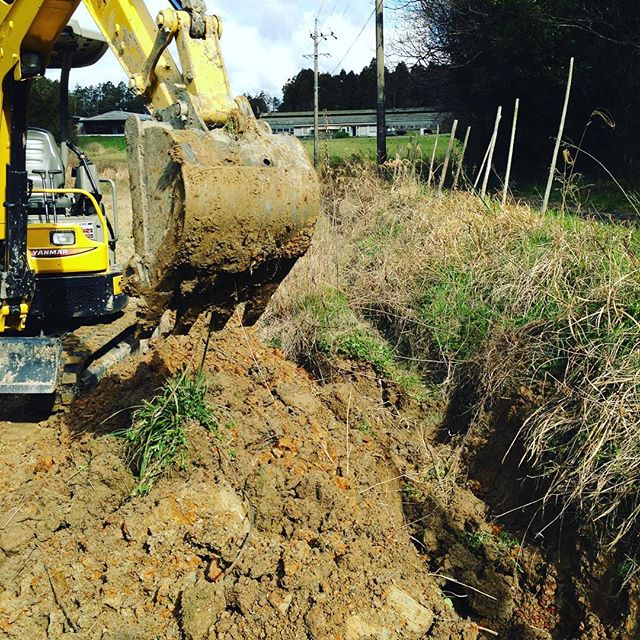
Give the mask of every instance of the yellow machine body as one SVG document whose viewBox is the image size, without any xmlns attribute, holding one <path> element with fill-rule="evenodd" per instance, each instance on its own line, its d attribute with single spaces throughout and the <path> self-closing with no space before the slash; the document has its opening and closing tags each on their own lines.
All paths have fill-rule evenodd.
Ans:
<svg viewBox="0 0 640 640">
<path fill-rule="evenodd" d="M 63 222 L 31 223 L 27 228 L 28 264 L 36 275 L 107 273 L 111 266 L 107 241 L 97 241 L 89 237 L 86 232 L 86 227 L 74 222 L 73 218 Z M 102 227 L 107 228 L 106 220 L 93 194 L 79 189 L 70 188 L 68 189 L 41 189 L 32 191 L 37 195 L 73 194 L 81 195 L 88 199 L 92 204 Z M 52 239 L 55 232 L 72 232 L 75 241 L 71 244 L 62 246 L 53 244 Z"/>
<path fill-rule="evenodd" d="M 70 218 L 34 222 L 24 209 L 18 215 L 16 206 L 6 206 L 0 209 L 0 245 L 3 249 L 3 279 L 0 285 L 0 333 L 26 330 L 28 318 L 36 316 L 46 320 L 49 313 L 43 309 L 39 313 L 32 305 L 41 301 L 42 295 L 49 287 L 49 298 L 60 300 L 66 289 L 63 282 L 50 279 L 54 276 L 104 275 L 113 270 L 113 276 L 120 278 L 120 272 L 112 263 L 103 211 L 92 194 L 71 188 L 62 190 L 48 189 L 38 190 L 28 186 L 30 194 L 42 194 L 42 198 L 55 198 L 55 192 L 84 197 L 93 202 L 97 215 L 106 230 L 100 242 L 87 237 L 85 230 Z M 16 171 L 24 170 L 24 150 L 17 147 L 24 146 L 29 77 L 44 72 L 55 44 L 79 3 L 41 0 L 15 1 L 10 4 L 0 0 L 0 95 L 2 106 L 0 114 L 0 167 L 12 167 Z M 0 189 L 7 203 L 11 198 L 6 196 L 12 189 L 10 172 L 0 170 Z M 55 232 L 72 232 L 74 243 L 57 246 L 52 242 Z M 92 312 L 88 303 L 84 317 L 100 314 Z M 30 66 L 35 61 L 39 67 L 34 75 Z M 19 229 L 13 216 L 22 218 Z M 77 308 L 70 316 L 79 315 Z M 12 224 L 13 234 L 8 230 Z"/>
<path fill-rule="evenodd" d="M 51 224 L 34 224 L 29 227 L 27 236 L 29 265 L 37 275 L 57 274 L 98 273 L 107 272 L 109 265 L 108 249 L 106 243 L 93 241 L 86 237 L 81 227 L 71 224 Z M 54 231 L 66 232 L 72 231 L 76 240 L 72 245 L 62 247 L 52 244 L 50 238 Z"/>
<path fill-rule="evenodd" d="M 268 125 L 256 120 L 245 97 L 232 96 L 221 51 L 222 23 L 217 16 L 207 15 L 205 0 L 174 0 L 153 19 L 142 0 L 6 0 L 0 0 L 0 189 L 5 205 L 0 210 L 0 337 L 27 331 L 34 320 L 45 324 L 51 317 L 100 318 L 121 310 L 128 292 L 136 297 L 142 326 L 153 326 L 167 308 L 176 311 L 177 327 L 187 329 L 200 311 L 211 311 L 213 323 L 224 324 L 239 303 L 246 303 L 244 322 L 254 323 L 282 279 L 309 246 L 319 207 L 319 191 L 316 173 L 299 142 L 291 136 L 273 135 Z M 26 112 L 31 78 L 41 75 L 57 55 L 67 60 L 71 54 L 54 52 L 55 45 L 80 2 L 85 6 L 129 78 L 130 87 L 143 98 L 154 118 L 146 123 L 131 117 L 126 126 L 134 223 L 135 254 L 123 276 L 113 261 L 115 238 L 97 188 L 90 193 L 61 184 L 38 190 L 25 169 Z M 77 202 L 83 202 L 101 233 L 87 233 L 87 220 L 75 220 Z M 51 203 L 34 215 L 36 197 Z M 3 393 L 3 362 L 0 356 L 0 389 Z M 168 46 L 175 45 L 179 63 L 173 59 Z M 6 389 L 18 388 L 13 379 Z M 18 359 L 28 361 L 27 350 Z"/>
</svg>

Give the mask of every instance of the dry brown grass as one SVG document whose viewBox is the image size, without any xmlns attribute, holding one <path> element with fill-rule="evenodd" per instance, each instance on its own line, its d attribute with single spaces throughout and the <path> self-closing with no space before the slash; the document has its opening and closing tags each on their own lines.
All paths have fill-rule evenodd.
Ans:
<svg viewBox="0 0 640 640">
<path fill-rule="evenodd" d="M 84 150 L 96 165 L 101 178 L 112 179 L 116 183 L 120 233 L 120 237 L 117 247 L 116 256 L 119 264 L 124 265 L 134 254 L 132 209 L 128 170 L 126 154 L 112 149 L 106 149 L 98 143 L 90 142 Z M 104 188 L 105 203 L 108 213 L 111 213 L 112 207 L 111 195 L 109 188 Z"/>
<path fill-rule="evenodd" d="M 400 163 L 391 182 L 382 181 L 366 168 L 350 168 L 329 177 L 325 184 L 324 213 L 312 248 L 278 292 L 263 321 L 263 332 L 292 356 L 303 360 L 319 341 L 331 347 L 331 333 L 359 323 L 367 324 L 375 335 L 384 335 L 395 358 L 412 366 L 447 393 L 463 382 L 472 384 L 484 404 L 517 394 L 522 387 L 532 386 L 541 391 L 542 401 L 518 434 L 528 458 L 547 479 L 548 499 L 575 508 L 616 542 L 632 533 L 640 515 L 640 321 L 640 236 L 634 229 L 552 214 L 542 216 L 530 207 L 516 204 L 503 208 L 492 202 L 485 205 L 471 194 L 459 192 L 439 196 L 411 178 Z"/>
</svg>

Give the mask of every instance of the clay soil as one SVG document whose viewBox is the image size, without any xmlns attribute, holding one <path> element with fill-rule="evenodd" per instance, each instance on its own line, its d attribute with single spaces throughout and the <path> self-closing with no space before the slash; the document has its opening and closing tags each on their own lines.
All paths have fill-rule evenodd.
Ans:
<svg viewBox="0 0 640 640">
<path fill-rule="evenodd" d="M 121 441 L 111 433 L 129 423 L 132 408 L 149 398 L 171 373 L 201 362 L 205 326 L 197 323 L 188 335 L 153 341 L 148 352 L 122 364 L 68 412 L 38 423 L 2 423 L 0 427 L 0 637 L 36 640 L 47 638 L 128 639 L 395 639 L 558 638 L 637 638 L 633 594 L 625 591 L 615 605 L 604 577 L 600 603 L 594 586 L 581 586 L 597 569 L 570 577 L 544 548 L 522 546 L 491 520 L 480 483 L 462 473 L 454 483 L 448 471 L 454 449 L 439 436 L 446 408 L 410 399 L 355 363 L 343 363 L 342 374 L 323 385 L 234 321 L 212 337 L 205 362 L 209 402 L 219 422 L 219 434 L 211 434 L 195 424 L 189 426 L 189 462 L 143 496 L 130 498 L 135 482 Z"/>
</svg>

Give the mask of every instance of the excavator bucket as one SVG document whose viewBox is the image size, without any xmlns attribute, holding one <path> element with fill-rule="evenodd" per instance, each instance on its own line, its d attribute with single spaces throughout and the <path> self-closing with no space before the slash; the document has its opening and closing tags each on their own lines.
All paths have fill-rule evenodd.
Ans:
<svg viewBox="0 0 640 640">
<path fill-rule="evenodd" d="M 128 291 L 144 300 L 144 315 L 152 326 L 167 309 L 175 309 L 178 327 L 187 328 L 201 311 L 212 311 L 214 322 L 222 326 L 238 304 L 245 303 L 243 323 L 251 324 L 258 319 L 278 285 L 309 246 L 319 207 L 319 192 L 317 176 L 301 144 L 293 136 L 272 134 L 268 126 L 250 118 L 246 130 L 238 130 L 231 119 L 226 127 L 204 132 L 192 129 L 178 130 L 162 123 L 129 118 L 126 129 L 131 179 L 136 257 L 127 270 Z"/>
<path fill-rule="evenodd" d="M 0 353 L 0 394 L 49 394 L 55 391 L 59 378 L 61 358 L 61 343 L 59 339 L 41 337 L 3 337 Z"/>
</svg>

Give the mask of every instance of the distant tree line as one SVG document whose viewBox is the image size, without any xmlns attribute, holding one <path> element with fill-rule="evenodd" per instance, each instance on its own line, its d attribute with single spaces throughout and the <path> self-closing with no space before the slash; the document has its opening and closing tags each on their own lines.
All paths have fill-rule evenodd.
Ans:
<svg viewBox="0 0 640 640">
<path fill-rule="evenodd" d="M 116 84 L 106 82 L 101 84 L 84 87 L 78 86 L 70 93 L 70 109 L 73 115 L 84 117 L 90 117 L 111 111 L 125 111 L 135 113 L 146 113 L 147 111 L 141 98 L 132 92 L 124 82 Z"/>
<path fill-rule="evenodd" d="M 278 98 L 271 96 L 264 91 L 262 91 L 256 95 L 245 94 L 249 102 L 256 117 L 258 117 L 262 114 L 268 113 L 277 110 L 281 102 Z"/>
<path fill-rule="evenodd" d="M 445 95 L 434 91 L 434 87 L 441 85 L 441 77 L 447 73 L 446 69 L 437 66 L 427 67 L 419 65 L 409 67 L 401 61 L 393 70 L 386 70 L 385 77 L 389 108 L 436 107 L 445 102 Z M 376 63 L 373 61 L 359 73 L 342 71 L 335 75 L 324 73 L 319 74 L 319 106 L 321 110 L 373 109 L 376 105 Z M 314 109 L 314 74 L 312 69 L 303 69 L 283 86 L 283 98 L 278 107 L 278 111 L 306 111 Z"/>
<path fill-rule="evenodd" d="M 575 145 L 580 145 L 619 175 L 640 176 L 640 8 L 637 0 L 459 0 L 403 0 L 406 20 L 405 35 L 398 44 L 398 53 L 414 64 L 444 66 L 449 69 L 447 95 L 452 98 L 449 108 L 474 127 L 472 142 L 476 159 L 483 153 L 489 138 L 498 105 L 502 105 L 505 113 L 499 150 L 505 150 L 514 99 L 521 98 L 520 124 L 515 168 L 530 172 L 543 169 L 550 159 L 552 139 L 556 136 L 570 57 L 576 58 L 574 86 L 565 136 Z M 594 174 L 596 163 L 582 154 L 578 170 Z M 566 146 L 570 156 L 575 158 L 576 150 Z"/>
<path fill-rule="evenodd" d="M 45 78 L 39 78 L 33 81 L 30 95 L 28 119 L 29 126 L 43 128 L 52 131 L 56 136 L 60 128 L 60 122 L 59 113 L 60 109 L 59 82 L 50 80 Z"/>
<path fill-rule="evenodd" d="M 140 98 L 131 91 L 123 81 L 117 84 L 106 82 L 86 87 L 77 86 L 70 92 L 69 99 L 70 116 L 90 117 L 111 111 L 125 111 L 137 113 L 147 112 Z M 49 129 L 56 135 L 59 130 L 60 92 L 60 83 L 56 80 L 51 80 L 47 78 L 37 78 L 32 84 L 29 107 L 29 125 Z"/>
</svg>

